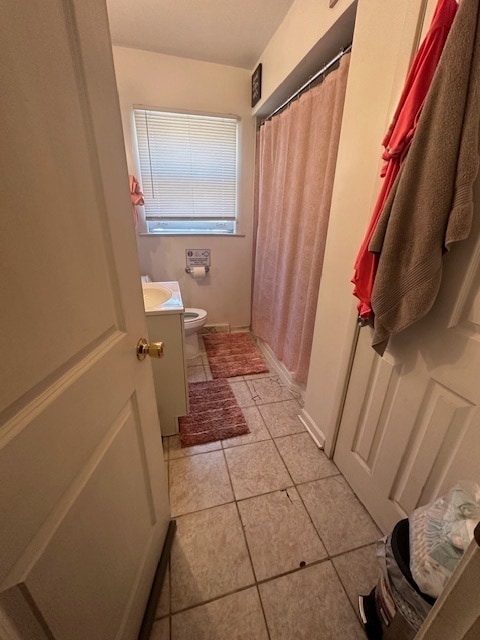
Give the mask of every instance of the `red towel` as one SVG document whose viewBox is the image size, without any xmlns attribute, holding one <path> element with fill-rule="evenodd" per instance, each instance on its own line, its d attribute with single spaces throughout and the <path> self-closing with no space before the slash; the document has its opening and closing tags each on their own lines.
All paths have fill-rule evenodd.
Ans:
<svg viewBox="0 0 480 640">
<path fill-rule="evenodd" d="M 458 7 L 456 0 L 439 0 L 428 32 L 417 53 L 408 75 L 402 94 L 390 127 L 382 143 L 385 149 L 382 158 L 386 161 L 381 173 L 384 180 L 365 235 L 355 262 L 352 282 L 355 286 L 353 293 L 360 301 L 357 306 L 360 317 L 371 320 L 372 315 L 371 300 L 375 277 L 378 265 L 379 256 L 368 250 L 369 244 L 386 201 L 410 146 L 422 108 Z"/>
</svg>

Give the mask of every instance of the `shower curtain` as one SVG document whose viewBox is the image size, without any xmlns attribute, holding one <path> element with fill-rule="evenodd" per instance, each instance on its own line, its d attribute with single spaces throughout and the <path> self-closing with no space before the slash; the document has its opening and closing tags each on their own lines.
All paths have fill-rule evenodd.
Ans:
<svg viewBox="0 0 480 640">
<path fill-rule="evenodd" d="M 307 380 L 317 302 L 325 247 L 350 54 L 342 58 L 338 69 L 330 73 L 321 84 L 303 94 L 285 110 L 264 124 L 260 128 L 257 170 L 257 218 L 252 309 L 252 328 L 255 335 L 266 342 L 295 379 L 301 383 Z"/>
</svg>

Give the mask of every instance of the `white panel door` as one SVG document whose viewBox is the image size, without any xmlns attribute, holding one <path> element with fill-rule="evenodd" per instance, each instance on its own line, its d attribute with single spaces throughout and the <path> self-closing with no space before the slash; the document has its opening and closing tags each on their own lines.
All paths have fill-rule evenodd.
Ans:
<svg viewBox="0 0 480 640">
<path fill-rule="evenodd" d="M 21 0 L 2 4 L 0 48 L 1 195 L 0 234 L 0 613 L 2 638 L 82 640 L 136 639 L 169 520 L 169 510 L 160 433 L 150 363 L 136 360 L 136 340 L 146 334 L 121 127 L 105 5 L 97 0 Z"/>
<path fill-rule="evenodd" d="M 361 329 L 356 351 L 334 458 L 341 471 L 382 529 L 388 532 L 398 520 L 407 516 L 415 508 L 432 500 L 459 480 L 468 479 L 480 482 L 480 243 L 480 188 L 477 182 L 474 229 L 468 240 L 453 247 L 451 252 L 444 257 L 444 275 L 441 290 L 436 303 L 427 317 L 392 340 L 388 351 L 382 359 L 371 348 L 370 328 Z"/>
</svg>

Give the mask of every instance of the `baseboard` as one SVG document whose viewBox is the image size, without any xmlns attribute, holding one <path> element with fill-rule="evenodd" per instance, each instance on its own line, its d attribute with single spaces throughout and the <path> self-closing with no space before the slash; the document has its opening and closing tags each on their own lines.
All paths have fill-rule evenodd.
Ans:
<svg viewBox="0 0 480 640">
<path fill-rule="evenodd" d="M 278 360 L 269 345 L 258 337 L 255 337 L 256 342 L 258 347 L 270 368 L 272 370 L 277 374 L 290 391 L 296 395 L 303 407 L 305 392 L 305 385 L 299 383 L 293 379 L 290 373 L 283 363 Z"/>
<path fill-rule="evenodd" d="M 199 330 L 198 335 L 206 335 L 214 333 L 223 333 L 230 332 L 230 328 L 229 324 L 225 323 L 206 325 Z"/>
<path fill-rule="evenodd" d="M 229 332 L 233 333 L 238 332 L 250 332 L 249 326 L 233 326 L 226 323 L 219 323 L 215 324 L 206 325 L 199 330 L 199 335 L 204 335 L 214 333 L 220 333 Z"/>
<path fill-rule="evenodd" d="M 230 328 L 230 332 L 234 333 L 235 332 L 250 332 L 250 327 L 248 326 L 231 326 Z"/>
<path fill-rule="evenodd" d="M 320 449 L 324 449 L 326 438 L 323 432 L 304 408 L 303 407 L 299 416 L 300 421 L 302 422 L 307 430 L 310 434 L 312 438 Z"/>
</svg>

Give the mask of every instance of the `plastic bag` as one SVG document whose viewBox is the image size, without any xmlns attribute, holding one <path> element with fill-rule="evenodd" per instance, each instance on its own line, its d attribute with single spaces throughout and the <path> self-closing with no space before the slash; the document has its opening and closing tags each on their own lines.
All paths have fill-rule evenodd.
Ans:
<svg viewBox="0 0 480 640">
<path fill-rule="evenodd" d="M 472 539 L 475 527 L 480 520 L 480 487 L 472 482 L 462 482 L 457 485 L 446 495 L 425 506 L 414 511 L 409 518 L 410 532 L 410 568 L 414 579 L 421 591 L 438 598 L 446 583 Z"/>
</svg>

